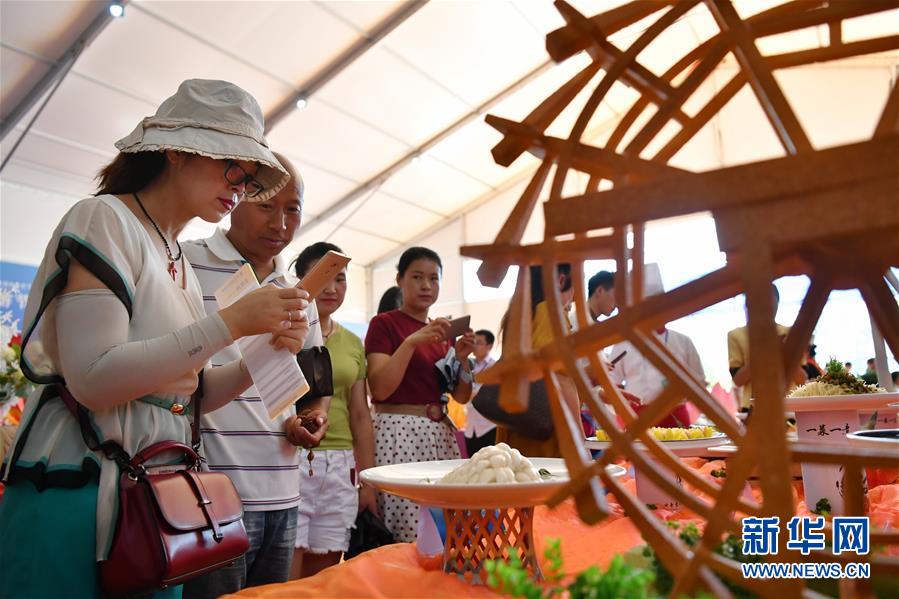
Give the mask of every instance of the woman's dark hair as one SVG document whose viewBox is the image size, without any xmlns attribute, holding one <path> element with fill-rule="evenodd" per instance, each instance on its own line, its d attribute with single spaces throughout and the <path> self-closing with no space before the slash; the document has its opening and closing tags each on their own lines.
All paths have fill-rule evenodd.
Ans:
<svg viewBox="0 0 899 599">
<path fill-rule="evenodd" d="M 432 250 L 428 248 L 416 246 L 408 249 L 404 251 L 399 260 L 397 267 L 398 275 L 402 277 L 410 265 L 415 261 L 421 259 L 426 259 L 435 262 L 442 271 L 442 263 L 438 254 Z"/>
<path fill-rule="evenodd" d="M 542 268 L 539 264 L 530 266 L 531 312 L 532 319 L 536 312 L 537 305 L 545 300 L 542 277 Z M 565 275 L 560 291 L 564 292 L 570 290 L 573 284 L 573 279 L 571 273 L 571 265 L 568 263 L 561 263 L 556 265 L 556 271 L 557 275 Z M 499 331 L 500 337 L 502 338 L 506 329 L 511 309 L 511 300 L 510 305 L 501 320 Z"/>
<path fill-rule="evenodd" d="M 530 265 L 530 272 L 531 300 L 531 310 L 532 318 L 535 313 L 537 305 L 545 300 L 546 296 L 544 292 L 542 276 L 542 266 L 538 265 Z M 565 292 L 571 289 L 573 282 L 571 274 L 571 265 L 567 263 L 556 264 L 556 274 L 565 276 L 560 291 Z"/>
<path fill-rule="evenodd" d="M 380 299 L 377 310 L 377 314 L 399 309 L 402 305 L 403 300 L 401 287 L 396 286 L 392 286 L 385 291 Z"/>
<path fill-rule="evenodd" d="M 126 153 L 119 153 L 114 160 L 105 166 L 97 175 L 98 189 L 96 195 L 111 194 L 127 194 L 139 191 L 156 179 L 164 171 L 166 163 L 165 153 L 161 151 L 155 152 L 149 152 Z"/>
<path fill-rule="evenodd" d="M 295 260 L 295 270 L 297 278 L 301 278 L 307 274 L 315 261 L 319 260 L 330 251 L 334 251 L 340 253 L 344 252 L 337 246 L 328 242 L 321 241 L 310 245 L 303 249 Z"/>
</svg>

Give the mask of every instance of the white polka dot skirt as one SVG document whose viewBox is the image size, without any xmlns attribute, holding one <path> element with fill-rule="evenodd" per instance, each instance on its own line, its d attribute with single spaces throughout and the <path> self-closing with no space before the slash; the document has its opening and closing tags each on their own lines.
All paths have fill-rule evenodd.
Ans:
<svg viewBox="0 0 899 599">
<path fill-rule="evenodd" d="M 460 459 L 461 455 L 453 429 L 445 422 L 435 422 L 425 417 L 406 415 L 377 413 L 374 420 L 375 438 L 375 461 L 377 466 L 402 463 L 451 459 Z M 396 542 L 414 542 L 417 536 L 419 508 L 417 504 L 390 494 L 379 493 L 378 499 L 379 507 L 386 526 L 393 534 Z"/>
</svg>

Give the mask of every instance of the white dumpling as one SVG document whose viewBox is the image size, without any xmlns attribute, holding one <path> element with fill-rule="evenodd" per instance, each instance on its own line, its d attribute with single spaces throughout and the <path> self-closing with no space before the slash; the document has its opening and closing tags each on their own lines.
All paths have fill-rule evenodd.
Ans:
<svg viewBox="0 0 899 599">
<path fill-rule="evenodd" d="M 496 481 L 496 471 L 492 469 L 488 469 L 483 471 L 479 474 L 476 482 L 482 484 L 491 483 Z"/>
<path fill-rule="evenodd" d="M 504 443 L 500 443 L 494 446 L 489 446 L 481 449 L 461 465 L 445 475 L 441 482 L 464 484 L 480 484 L 530 482 L 540 481 L 540 478 L 532 463 L 517 450 Z"/>
<path fill-rule="evenodd" d="M 501 454 L 494 455 L 490 457 L 490 463 L 493 468 L 504 468 L 509 466 L 510 459 L 508 454 L 500 453 Z"/>
</svg>

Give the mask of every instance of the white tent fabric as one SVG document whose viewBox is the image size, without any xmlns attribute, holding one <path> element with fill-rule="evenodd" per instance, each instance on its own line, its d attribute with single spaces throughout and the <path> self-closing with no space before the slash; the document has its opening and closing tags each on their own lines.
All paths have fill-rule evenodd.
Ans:
<svg viewBox="0 0 899 599">
<path fill-rule="evenodd" d="M 484 303 L 468 300 L 459 245 L 490 242 L 538 161 L 526 154 L 506 169 L 495 164 L 489 151 L 502 137 L 482 121 L 487 112 L 518 121 L 589 61 L 583 53 L 559 65 L 550 65 L 544 46 L 546 34 L 565 24 L 550 1 L 538 0 L 462 2 L 431 0 L 310 96 L 307 109 L 290 111 L 268 134 L 271 146 L 293 160 L 307 183 L 304 225 L 289 253 L 324 238 L 342 247 L 354 260 L 344 318 L 365 322 L 382 291 L 393 282 L 393 266 L 400 251 L 412 244 L 432 245 L 444 257 L 446 276 L 439 309 L 448 313 L 496 313 L 504 294 Z M 81 55 L 0 175 L 0 253 L 4 261 L 36 265 L 56 221 L 71 204 L 93 191 L 93 175 L 114 156 L 113 143 L 176 89 L 181 80 L 192 77 L 229 79 L 253 93 L 268 115 L 347 50 L 405 4 L 394 1 L 244 2 L 135 0 L 126 4 L 125 17 L 111 21 Z M 776 75 L 816 148 L 868 137 L 899 68 L 899 51 L 780 71 Z M 106 10 L 107 2 L 69 0 L 53 3 L 7 0 L 0 3 L 1 108 L 4 119 L 95 16 Z M 746 87 L 673 159 L 676 166 L 699 171 L 783 154 L 750 90 Z M 687 51 L 719 30 L 701 2 L 638 57 L 652 71 L 659 74 Z M 617 83 L 590 123 L 586 141 L 600 145 L 637 94 Z M 761 52 L 768 55 L 817 47 L 828 42 L 827 26 L 759 39 Z M 899 33 L 899 10 L 847 21 L 843 41 Z M 691 114 L 735 73 L 736 61 L 729 54 L 709 81 L 684 108 Z M 588 88 L 549 128 L 550 135 L 567 136 L 589 92 Z M 590 16 L 624 3 L 620 0 L 579 0 L 571 4 Z M 36 111 L 36 106 L 0 144 L 4 159 Z M 648 20 L 616 33 L 611 40 L 623 48 L 646 28 Z M 743 17 L 780 3 L 767 0 L 736 0 Z M 184 230 L 184 239 L 210 235 L 214 225 L 197 221 Z M 542 238 L 542 215 L 537 211 L 525 237 L 533 242 Z M 573 193 L 587 181 L 569 180 Z"/>
</svg>

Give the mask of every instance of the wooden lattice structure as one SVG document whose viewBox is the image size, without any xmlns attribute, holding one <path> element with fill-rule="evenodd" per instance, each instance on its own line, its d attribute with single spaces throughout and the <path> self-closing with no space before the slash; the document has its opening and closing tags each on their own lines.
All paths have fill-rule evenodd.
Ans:
<svg viewBox="0 0 899 599">
<path fill-rule="evenodd" d="M 893 88 L 869 141 L 816 152 L 774 77 L 774 70 L 898 49 L 899 35 L 842 43 L 842 21 L 899 6 L 896 0 L 790 1 L 743 20 L 729 0 L 636 1 L 588 19 L 563 1 L 555 3 L 568 25 L 547 35 L 547 50 L 558 63 L 584 50 L 593 58 L 591 63 L 518 123 L 489 115 L 486 121 L 505 136 L 492 152 L 497 163 L 507 165 L 527 151 L 543 161 L 492 245 L 463 247 L 463 255 L 484 260 L 478 274 L 484 284 L 497 286 L 511 265 L 570 263 L 577 274 L 587 259 L 615 258 L 619 314 L 600 323 L 588 323 L 583 280 L 574 277 L 578 331 L 567 334 L 553 268 L 542 269 L 556 342 L 536 352 L 530 347 L 529 268 L 520 268 L 502 360 L 480 378 L 501 385 L 500 402 L 509 412 L 526 409 L 528 380 L 546 378 L 558 440 L 573 480 L 555 501 L 574 495 L 581 519 L 592 524 L 608 514 L 602 485 L 611 490 L 677 580 L 672 597 L 702 587 L 723 598 L 731 595 L 716 573 L 766 597 L 811 595 L 800 580 L 744 580 L 737 564 L 712 553 L 724 532 L 740 533 L 741 515 L 771 515 L 785 522 L 795 513 L 791 487 L 790 462 L 843 464 L 847 515 L 864 515 L 862 467 L 898 467 L 899 459 L 894 453 L 787 443 L 784 410 L 787 370 L 799 362 L 832 289 L 858 289 L 893 355 L 899 358 L 899 309 L 883 275 L 899 262 L 899 86 Z M 756 408 L 748 429 L 741 428 L 652 333 L 652 329 L 744 292 L 746 296 Z M 701 173 L 685 172 L 666 163 L 746 85 L 750 86 L 784 149 L 783 158 Z M 720 247 L 729 257 L 726 267 L 661 295 L 643 299 L 644 226 L 647 221 L 710 210 L 716 222 Z M 649 435 L 646 430 L 685 397 L 699 407 L 739 447 L 722 485 L 711 483 L 690 470 Z M 691 552 L 643 505 L 602 468 L 623 455 L 660 487 L 707 521 L 702 543 Z M 637 418 L 596 357 L 599 349 L 627 339 L 671 382 L 659 398 Z M 709 11 L 721 31 L 685 55 L 659 77 L 635 59 L 657 37 L 693 8 Z M 591 117 L 617 80 L 626 83 L 641 94 L 601 148 L 581 142 Z M 777 336 L 770 285 L 778 276 L 806 274 L 812 281 L 797 319 L 784 343 Z M 614 447 L 594 462 L 584 447 L 580 420 L 561 401 L 560 372 L 572 378 L 581 398 L 611 437 Z M 830 30 L 829 46 L 763 57 L 754 43 L 760 37 L 824 25 Z M 869 561 L 873 575 L 899 575 L 899 559 L 881 555 L 849 556 L 820 552 L 805 556 L 787 550 L 782 533 L 778 561 Z M 688 116 L 682 107 L 730 52 L 741 68 L 697 113 Z M 548 136 L 544 131 L 595 77 L 599 80 L 567 139 Z M 554 166 L 546 209 L 544 242 L 522 246 L 523 232 Z M 652 15 L 656 19 L 625 51 L 608 40 L 613 33 Z M 761 505 L 739 497 L 745 480 L 757 466 L 762 497 Z M 563 198 L 564 181 L 573 171 L 589 175 L 586 193 Z M 591 373 L 627 427 L 619 432 L 591 386 Z M 865 596 L 871 592 L 865 580 L 840 582 L 843 596 Z M 871 545 L 899 545 L 899 531 L 872 530 Z M 644 151 L 673 122 L 676 130 L 650 158 Z M 632 442 L 641 439 L 670 473 L 656 466 Z M 814 227 L 795 227 L 811 209 L 816 215 Z M 681 477 L 697 494 L 676 485 L 671 472 Z M 641 127 L 634 126 L 650 107 L 655 111 Z M 602 180 L 613 183 L 613 190 L 599 191 Z"/>
<path fill-rule="evenodd" d="M 542 578 L 537 558 L 533 527 L 534 508 L 530 507 L 517 508 L 483 509 L 443 509 L 446 528 L 443 565 L 444 572 L 455 574 L 474 584 L 487 584 L 486 562 L 492 560 L 507 560 L 514 555 L 536 579 Z"/>
</svg>

